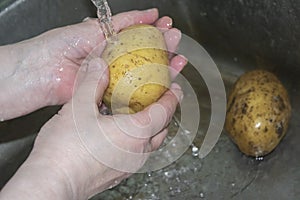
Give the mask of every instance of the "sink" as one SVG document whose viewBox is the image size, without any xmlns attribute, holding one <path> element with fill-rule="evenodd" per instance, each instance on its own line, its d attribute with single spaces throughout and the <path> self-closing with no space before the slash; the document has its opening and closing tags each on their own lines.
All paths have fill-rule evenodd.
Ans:
<svg viewBox="0 0 300 200">
<path fill-rule="evenodd" d="M 94 197 L 91 199 L 199 199 L 300 199 L 300 162 L 298 157 L 300 153 L 300 133 L 300 113 L 300 78 L 300 14 L 300 1 L 294 0 L 272 0 L 266 1 L 244 0 L 229 0 L 225 1 L 213 0 L 108 0 L 113 13 L 136 9 L 144 9 L 154 7 L 160 8 L 160 14 L 171 16 L 174 20 L 174 26 L 178 27 L 186 35 L 192 38 L 202 45 L 214 60 L 222 76 L 227 93 L 237 77 L 246 71 L 257 68 L 267 69 L 275 73 L 280 79 L 288 90 L 292 105 L 292 116 L 289 129 L 287 134 L 279 145 L 273 152 L 262 159 L 258 160 L 244 156 L 230 140 L 224 132 L 211 152 L 203 159 L 194 156 L 190 147 L 177 161 L 162 169 L 151 173 L 144 173 L 136 174 L 124 181 L 118 186 Z M 79 22 L 88 16 L 95 16 L 95 9 L 90 1 L 84 0 L 2 0 L 0 4 L 0 45 L 14 43 L 37 35 L 50 29 Z M 61 108 L 56 106 L 44 108 L 24 117 L 0 123 L 0 187 L 1 189 L 29 154 L 35 137 L 42 125 Z M 190 63 L 182 73 L 188 79 L 198 95 L 201 114 L 200 126 L 193 144 L 198 147 L 202 141 L 202 133 L 207 130 L 210 116 L 209 97 L 203 78 L 193 72 L 193 67 Z"/>
</svg>

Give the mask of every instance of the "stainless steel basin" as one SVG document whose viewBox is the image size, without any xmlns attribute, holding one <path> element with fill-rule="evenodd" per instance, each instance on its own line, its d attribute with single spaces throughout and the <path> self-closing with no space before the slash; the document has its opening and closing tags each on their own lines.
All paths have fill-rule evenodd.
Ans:
<svg viewBox="0 0 300 200">
<path fill-rule="evenodd" d="M 229 0 L 225 1 L 211 0 L 109 0 L 113 13 L 135 9 L 143 9 L 153 7 L 158 7 L 162 15 L 170 15 L 174 20 L 175 26 L 181 29 L 184 33 L 198 41 L 212 56 L 222 74 L 222 76 L 227 90 L 239 75 L 248 70 L 256 68 L 268 69 L 278 75 L 288 90 L 291 98 L 293 111 L 289 130 L 286 136 L 275 151 L 260 161 L 242 155 L 226 135 L 222 134 L 219 141 L 211 153 L 202 160 L 193 156 L 190 149 L 177 161 L 168 167 L 150 174 L 137 174 L 123 182 L 120 186 L 94 197 L 94 199 L 238 199 L 300 199 L 300 144 L 299 106 L 300 96 L 300 30 L 300 1 L 294 0 Z M 87 16 L 95 16 L 95 10 L 90 2 L 86 0 L 2 0 L 0 4 L 0 45 L 8 44 L 32 37 L 52 28 L 78 22 Z M 49 107 L 18 119 L 0 123 L 0 189 L 4 185 L 28 155 L 36 134 L 41 127 L 60 107 Z M 207 129 L 209 116 L 209 112 L 205 110 L 209 98 L 201 77 L 195 76 L 190 65 L 183 72 L 198 93 L 202 108 L 201 119 L 199 133 Z M 195 145 L 199 144 L 199 135 L 195 140 Z"/>
</svg>

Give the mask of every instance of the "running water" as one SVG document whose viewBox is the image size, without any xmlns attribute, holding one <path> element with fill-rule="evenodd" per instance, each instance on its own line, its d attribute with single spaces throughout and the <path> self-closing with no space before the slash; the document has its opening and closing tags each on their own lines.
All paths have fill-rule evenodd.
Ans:
<svg viewBox="0 0 300 200">
<path fill-rule="evenodd" d="M 91 0 L 93 3 L 97 8 L 97 14 L 99 21 L 100 25 L 102 29 L 106 39 L 114 39 L 116 34 L 112 22 L 112 15 L 111 10 L 106 0 Z"/>
</svg>

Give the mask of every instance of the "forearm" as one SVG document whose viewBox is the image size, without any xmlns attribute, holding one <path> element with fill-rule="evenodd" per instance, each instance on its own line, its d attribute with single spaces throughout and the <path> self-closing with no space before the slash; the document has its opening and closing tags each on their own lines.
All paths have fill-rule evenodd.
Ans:
<svg viewBox="0 0 300 200">
<path fill-rule="evenodd" d="M 29 113 L 38 108 L 42 107 L 44 102 L 40 101 L 44 94 L 41 91 L 41 83 L 44 79 L 39 76 L 40 71 L 34 66 L 37 65 L 36 59 L 33 58 L 33 54 L 32 50 L 34 41 L 26 41 L 11 45 L 3 46 L 0 47 L 0 65 L 1 69 L 0 78 L 0 119 L 1 121 L 10 119 L 18 117 Z"/>
<path fill-rule="evenodd" d="M 44 156 L 42 159 L 40 152 L 34 151 L 29 157 L 5 186 L 0 193 L 0 199 L 10 200 L 50 200 L 54 199 L 61 200 L 80 200 L 87 199 L 92 196 L 116 185 L 122 180 L 130 175 L 130 174 L 113 170 L 99 163 L 92 158 L 86 158 L 86 163 L 78 163 L 69 161 L 67 158 L 63 158 L 63 162 L 58 162 L 50 156 Z"/>
<path fill-rule="evenodd" d="M 39 199 L 50 200 L 55 199 L 59 200 L 76 199 L 73 193 L 71 184 L 67 182 L 68 178 L 66 178 L 62 171 L 57 168 L 53 168 L 56 166 L 50 166 L 35 164 L 29 164 L 25 162 L 13 177 L 7 184 L 3 189 L 0 194 L 0 199 L 25 200 L 41 200 Z"/>
</svg>

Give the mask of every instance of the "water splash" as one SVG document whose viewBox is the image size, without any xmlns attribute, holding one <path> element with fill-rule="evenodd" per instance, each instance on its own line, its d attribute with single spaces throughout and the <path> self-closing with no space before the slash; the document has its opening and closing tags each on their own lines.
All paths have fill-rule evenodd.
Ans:
<svg viewBox="0 0 300 200">
<path fill-rule="evenodd" d="M 200 192 L 199 194 L 200 198 L 204 198 L 205 196 L 203 192 Z"/>
<path fill-rule="evenodd" d="M 193 144 L 191 146 L 192 152 L 192 156 L 197 157 L 199 156 L 199 148 Z"/>
</svg>

